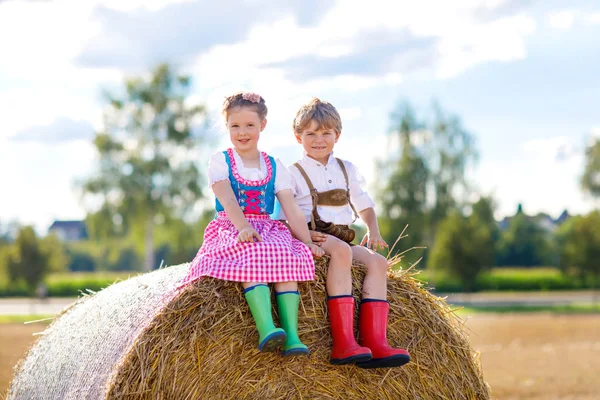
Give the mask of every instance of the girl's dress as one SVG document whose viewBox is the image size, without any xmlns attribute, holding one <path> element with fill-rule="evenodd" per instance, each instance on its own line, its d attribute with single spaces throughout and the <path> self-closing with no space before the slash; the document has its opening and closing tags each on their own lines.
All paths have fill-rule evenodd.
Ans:
<svg viewBox="0 0 600 400">
<path fill-rule="evenodd" d="M 241 159 L 232 148 L 212 156 L 209 166 L 209 174 L 210 186 L 216 182 L 228 179 L 243 211 L 250 224 L 262 238 L 262 242 L 246 243 L 237 242 L 238 231 L 227 216 L 222 205 L 216 200 L 217 217 L 207 225 L 204 235 L 204 241 L 192 263 L 184 284 L 191 283 L 204 276 L 208 276 L 222 280 L 242 282 L 274 282 L 305 281 L 314 280 L 314 260 L 310 249 L 302 242 L 293 238 L 290 232 L 284 224 L 269 217 L 273 212 L 276 193 L 282 190 L 294 190 L 290 174 L 282 163 L 261 151 L 260 168 L 245 168 Z"/>
</svg>

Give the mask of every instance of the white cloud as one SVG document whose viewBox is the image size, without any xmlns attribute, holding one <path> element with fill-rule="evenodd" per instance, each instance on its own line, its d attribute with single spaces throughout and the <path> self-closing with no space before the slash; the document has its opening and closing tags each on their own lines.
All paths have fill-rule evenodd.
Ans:
<svg viewBox="0 0 600 400">
<path fill-rule="evenodd" d="M 492 193 L 498 204 L 497 216 L 514 215 L 518 204 L 523 203 L 524 209 L 531 213 L 544 212 L 556 217 L 566 208 L 572 214 L 585 213 L 594 206 L 589 200 L 584 197 L 579 187 L 576 177 L 580 175 L 583 162 L 582 156 L 577 153 L 560 164 L 546 154 L 537 156 L 529 151 L 517 151 L 505 159 L 494 162 L 482 160 L 475 174 L 479 187 L 484 193 Z"/>
<path fill-rule="evenodd" d="M 339 108 L 338 111 L 342 120 L 343 121 L 347 121 L 356 120 L 360 118 L 362 114 L 362 109 L 358 107 L 350 107 L 348 108 Z"/>
<path fill-rule="evenodd" d="M 300 26 L 292 16 L 270 23 L 257 25 L 250 32 L 244 42 L 230 45 L 221 45 L 198 57 L 194 70 L 201 77 L 210 77 L 207 88 L 216 88 L 222 85 L 255 83 L 257 79 L 266 69 L 262 65 L 276 64 L 304 57 L 322 57 L 329 59 L 353 55 L 369 57 L 369 47 L 359 46 L 366 35 L 377 33 L 383 40 L 410 35 L 407 40 L 430 40 L 420 46 L 433 46 L 433 59 L 421 60 L 414 49 L 407 49 L 389 44 L 390 52 L 398 52 L 396 60 L 386 63 L 375 58 L 371 64 L 383 70 L 371 76 L 355 73 L 342 72 L 321 78 L 305 80 L 298 87 L 309 89 L 363 90 L 381 85 L 396 85 L 402 81 L 403 59 L 410 68 L 415 64 L 420 68 L 434 67 L 439 78 L 449 78 L 475 65 L 491 61 L 511 61 L 526 57 L 525 37 L 535 31 L 535 23 L 533 19 L 524 15 L 514 15 L 483 20 L 478 16 L 482 9 L 493 9 L 503 3 L 471 0 L 459 4 L 429 0 L 421 2 L 372 0 L 366 8 L 363 1 L 345 0 L 336 3 L 316 26 Z M 276 80 L 287 81 L 285 75 L 269 69 L 268 74 Z"/>
<path fill-rule="evenodd" d="M 546 162 L 561 161 L 572 156 L 576 153 L 576 146 L 572 138 L 565 136 L 558 136 L 547 138 L 529 140 L 522 145 L 523 150 L 527 153 L 528 157 L 533 160 L 540 160 Z"/>
<path fill-rule="evenodd" d="M 600 24 L 600 12 L 593 12 L 595 13 L 591 13 L 587 14 L 584 18 L 584 21 L 588 24 Z"/>
<path fill-rule="evenodd" d="M 572 11 L 565 10 L 561 11 L 557 11 L 548 13 L 547 17 L 549 22 L 551 26 L 557 29 L 563 30 L 567 30 L 571 28 L 574 22 L 575 18 L 575 13 Z"/>
<path fill-rule="evenodd" d="M 535 30 L 535 22 L 529 17 L 521 15 L 513 17 L 504 18 L 485 24 L 475 24 L 458 27 L 454 32 L 442 35 L 438 47 L 440 58 L 438 72 L 439 78 L 450 78 L 462 72 L 475 65 L 491 61 L 501 61 L 505 62 L 523 59 L 526 55 L 526 48 L 524 38 Z"/>
<path fill-rule="evenodd" d="M 44 233 L 54 218 L 65 219 L 85 217 L 85 213 L 74 191 L 74 182 L 75 178 L 84 176 L 90 172 L 95 159 L 95 154 L 92 143 L 88 141 L 73 141 L 53 146 L 49 146 L 33 142 L 13 142 L 0 140 L 0 169 L 11 173 L 1 174 L 0 181 L 1 188 L 9 188 L 7 195 L 0 196 L 0 220 L 12 220 L 17 216 L 22 224 L 34 224 L 40 232 Z"/>
</svg>

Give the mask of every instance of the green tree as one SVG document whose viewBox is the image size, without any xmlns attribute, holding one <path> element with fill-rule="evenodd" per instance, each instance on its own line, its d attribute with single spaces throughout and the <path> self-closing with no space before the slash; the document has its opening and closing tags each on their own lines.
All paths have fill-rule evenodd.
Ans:
<svg viewBox="0 0 600 400">
<path fill-rule="evenodd" d="M 50 270 L 50 254 L 44 250 L 32 227 L 27 226 L 22 228 L 19 232 L 9 256 L 8 264 L 9 272 L 11 279 L 15 283 L 20 280 L 24 280 L 32 294 L 38 286 L 43 280 Z"/>
<path fill-rule="evenodd" d="M 553 260 L 550 234 L 543 229 L 535 219 L 528 216 L 523 212 L 520 205 L 519 210 L 515 216 L 511 219 L 508 227 L 501 235 L 498 252 L 497 264 L 501 266 L 525 266 L 523 267 L 551 264 Z"/>
<path fill-rule="evenodd" d="M 429 178 L 429 170 L 422 152 L 414 143 L 413 137 L 419 135 L 422 129 L 422 125 L 417 119 L 411 105 L 403 102 L 392 115 L 392 140 L 398 141 L 400 145 L 400 154 L 389 154 L 387 160 L 378 161 L 377 165 L 379 181 L 384 183 L 378 187 L 378 199 L 382 210 L 380 224 L 383 237 L 391 244 L 397 240 L 407 225 L 409 234 L 401 243 L 406 248 L 411 248 L 423 245 L 423 230 L 425 226 L 427 206 L 427 182 Z"/>
<path fill-rule="evenodd" d="M 585 155 L 585 166 L 583 175 L 581 179 L 581 183 L 583 190 L 591 195 L 595 198 L 600 198 L 600 139 L 596 139 L 586 148 Z"/>
<path fill-rule="evenodd" d="M 571 268 L 575 269 L 583 286 L 586 284 L 588 278 L 592 278 L 592 283 L 593 287 L 598 288 L 600 281 L 600 211 L 596 210 L 585 216 L 581 216 L 573 217 L 561 226 L 557 235 L 560 249 L 560 267 L 566 272 Z"/>
<path fill-rule="evenodd" d="M 432 239 L 434 238 L 439 224 L 452 210 L 460 209 L 465 206 L 467 196 L 470 190 L 470 186 L 466 178 L 467 167 L 477 159 L 477 153 L 475 147 L 475 137 L 465 129 L 459 117 L 455 115 L 446 113 L 436 101 L 432 106 L 433 115 L 427 129 L 431 132 L 425 145 L 426 153 L 431 177 L 430 184 L 433 188 L 433 205 L 429 214 L 429 231 Z"/>
<path fill-rule="evenodd" d="M 51 234 L 41 239 L 40 244 L 41 250 L 47 257 L 49 272 L 53 273 L 56 272 L 63 272 L 67 271 L 67 268 L 70 263 L 70 258 L 64 245 L 55 234 Z"/>
<path fill-rule="evenodd" d="M 470 292 L 474 290 L 477 278 L 482 271 L 492 265 L 495 255 L 495 237 L 497 237 L 497 227 L 493 217 L 493 206 L 490 198 L 482 198 L 472 206 L 472 213 L 468 218 L 461 215 L 458 211 L 454 211 L 441 222 L 435 244 L 431 252 L 429 264 L 434 270 L 444 272 L 459 279 L 465 291 Z"/>
<path fill-rule="evenodd" d="M 469 188 L 466 176 L 467 166 L 476 159 L 474 136 L 466 130 L 457 116 L 447 113 L 435 102 L 432 107 L 432 117 L 426 120 L 419 119 L 409 103 L 405 102 L 400 104 L 391 117 L 391 139 L 397 142 L 399 146 L 388 144 L 388 148 L 397 149 L 387 153 L 385 159 L 378 162 L 377 167 L 381 183 L 378 188 L 378 201 L 382 208 L 381 219 L 382 233 L 387 241 L 394 241 L 408 223 L 410 235 L 404 242 L 410 247 L 425 245 L 429 246 L 433 243 L 438 224 L 453 210 L 461 209 L 465 205 L 461 198 L 466 198 Z"/>
<path fill-rule="evenodd" d="M 198 122 L 205 117 L 205 109 L 199 105 L 190 106 L 186 100 L 190 89 L 190 78 L 176 73 L 169 65 L 163 64 L 155 68 L 149 76 L 127 79 L 124 95 L 107 94 L 108 106 L 104 116 L 104 129 L 95 136 L 94 144 L 100 156 L 98 172 L 83 184 L 84 193 L 100 198 L 102 202 L 101 214 L 119 219 L 133 228 L 138 228 L 143 238 L 145 258 L 145 271 L 155 267 L 155 225 L 167 216 L 187 214 L 202 195 L 200 179 L 201 175 L 197 165 L 198 145 L 202 142 Z M 108 234 L 112 228 L 105 226 L 94 230 L 96 235 Z"/>
</svg>

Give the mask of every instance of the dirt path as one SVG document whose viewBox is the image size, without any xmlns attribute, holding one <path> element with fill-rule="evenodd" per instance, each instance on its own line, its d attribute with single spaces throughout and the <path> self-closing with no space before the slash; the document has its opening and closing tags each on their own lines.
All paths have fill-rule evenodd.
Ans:
<svg viewBox="0 0 600 400">
<path fill-rule="evenodd" d="M 491 386 L 495 399 L 526 399 L 547 400 L 556 399 L 587 400 L 598 399 L 600 392 L 600 380 L 597 376 L 600 369 L 600 315 L 586 315 L 516 314 L 510 315 L 480 314 L 467 319 L 467 326 L 471 331 L 471 342 L 473 347 L 480 352 L 485 379 Z"/>
</svg>

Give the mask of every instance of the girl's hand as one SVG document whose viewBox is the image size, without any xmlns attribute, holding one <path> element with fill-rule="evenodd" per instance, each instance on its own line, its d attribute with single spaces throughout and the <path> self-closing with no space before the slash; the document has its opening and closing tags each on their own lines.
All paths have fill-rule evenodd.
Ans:
<svg viewBox="0 0 600 400">
<path fill-rule="evenodd" d="M 260 242 L 263 240 L 262 239 L 256 230 L 250 226 L 245 228 L 244 228 L 239 232 L 238 237 L 238 242 L 249 242 L 253 243 L 256 242 Z"/>
<path fill-rule="evenodd" d="M 379 248 L 383 249 L 388 248 L 388 244 L 386 243 L 378 232 L 376 234 L 368 232 L 361 241 L 360 245 L 362 246 L 366 244 L 366 247 L 375 251 L 379 251 Z"/>
<path fill-rule="evenodd" d="M 307 243 L 309 244 L 306 244 L 309 248 L 314 256 L 318 258 L 324 255 L 325 253 L 323 249 L 316 244 L 312 243 Z"/>
<path fill-rule="evenodd" d="M 326 241 L 326 235 L 320 232 L 309 230 L 309 231 L 311 238 L 312 241 L 315 245 L 320 246 Z"/>
</svg>

